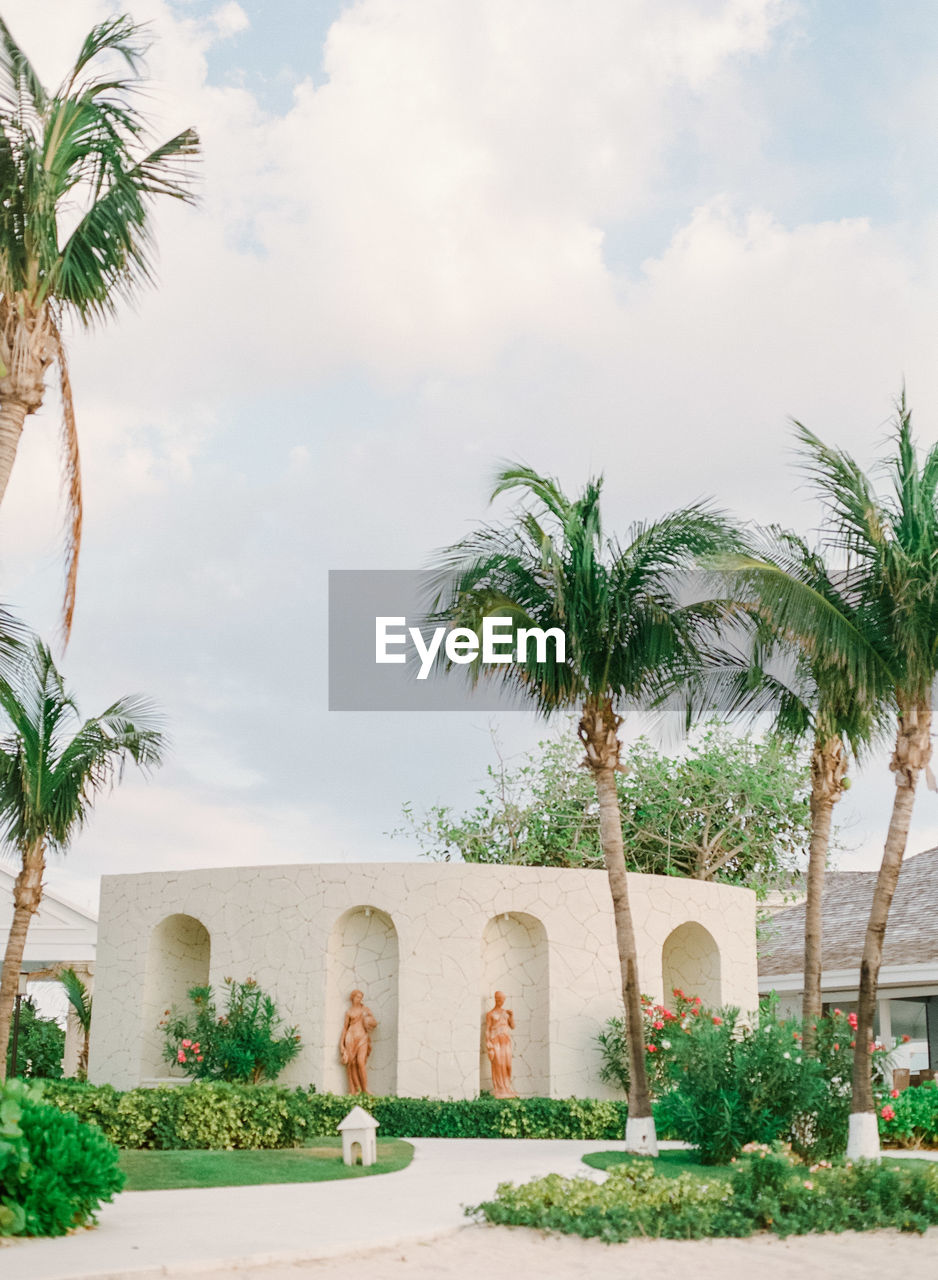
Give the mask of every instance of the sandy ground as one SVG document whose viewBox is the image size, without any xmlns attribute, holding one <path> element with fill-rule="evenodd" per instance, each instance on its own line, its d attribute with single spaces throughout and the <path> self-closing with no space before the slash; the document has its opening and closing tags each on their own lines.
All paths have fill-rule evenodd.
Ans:
<svg viewBox="0 0 938 1280">
<path fill-rule="evenodd" d="M 841 1275 L 856 1279 L 906 1274 L 922 1278 L 938 1275 L 938 1227 L 921 1236 L 888 1231 L 788 1238 L 761 1236 L 745 1240 L 667 1241 L 634 1241 L 614 1246 L 567 1236 L 549 1236 L 526 1228 L 471 1226 L 420 1243 L 353 1254 L 325 1260 L 284 1266 L 189 1273 L 193 1280 L 345 1280 L 357 1277 L 369 1280 L 530 1280 L 580 1280 L 625 1280 L 662 1274 L 675 1280 L 793 1280 Z M 188 1273 L 174 1271 L 178 1280 Z"/>
</svg>

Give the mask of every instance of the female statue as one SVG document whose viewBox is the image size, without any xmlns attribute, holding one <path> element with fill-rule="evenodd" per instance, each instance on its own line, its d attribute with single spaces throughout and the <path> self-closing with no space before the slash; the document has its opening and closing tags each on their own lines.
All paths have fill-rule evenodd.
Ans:
<svg viewBox="0 0 938 1280">
<path fill-rule="evenodd" d="M 372 1048 L 370 1033 L 377 1027 L 377 1021 L 371 1011 L 363 1002 L 363 991 L 353 990 L 350 994 L 350 1006 L 346 1013 L 339 1046 L 341 1061 L 347 1068 L 348 1094 L 368 1093 L 367 1064 Z"/>
<path fill-rule="evenodd" d="M 512 1086 L 511 1076 L 512 1066 L 512 1042 L 511 1033 L 515 1025 L 513 1011 L 504 1008 L 505 994 L 497 990 L 494 995 L 495 1005 L 485 1016 L 485 1048 L 491 1064 L 492 1084 L 492 1093 L 495 1098 L 514 1098 L 518 1096 Z"/>
</svg>

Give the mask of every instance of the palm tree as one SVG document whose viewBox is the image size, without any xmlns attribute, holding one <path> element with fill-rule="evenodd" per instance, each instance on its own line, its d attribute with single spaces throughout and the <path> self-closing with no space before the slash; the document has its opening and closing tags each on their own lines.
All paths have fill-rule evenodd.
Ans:
<svg viewBox="0 0 938 1280">
<path fill-rule="evenodd" d="M 63 417 L 62 449 L 69 516 L 63 630 L 67 640 L 73 616 L 82 520 L 80 462 L 72 393 L 63 338 L 63 324 L 69 317 L 86 327 L 112 316 L 120 299 L 130 299 L 153 277 L 151 204 L 161 196 L 190 201 L 185 162 L 198 154 L 198 136 L 190 128 L 154 148 L 146 140 L 145 122 L 135 102 L 140 86 L 140 62 L 146 48 L 141 27 L 125 16 L 108 19 L 91 29 L 66 80 L 52 93 L 47 91 L 5 23 L 0 18 L 0 502 L 7 485 L 26 417 L 42 407 L 48 367 L 58 365 Z M 114 60 L 125 63 L 127 71 L 115 71 Z"/>
<path fill-rule="evenodd" d="M 624 546 L 604 534 L 600 514 L 601 478 L 590 480 L 578 498 L 570 500 L 555 481 L 519 465 L 499 474 L 492 498 L 516 488 L 533 501 L 533 511 L 522 505 L 512 525 L 486 526 L 443 552 L 435 571 L 436 617 L 459 626 L 479 628 L 484 615 L 510 618 L 514 628 L 561 628 L 566 638 L 566 662 L 559 662 L 553 645 L 540 655 L 530 645 L 525 654 L 490 670 L 546 717 L 564 708 L 579 713 L 578 732 L 599 798 L 601 844 L 611 892 L 629 1047 L 630 1079 L 626 1148 L 654 1153 L 657 1148 L 647 1077 L 637 955 L 630 905 L 616 777 L 621 768 L 619 729 L 624 708 L 652 701 L 671 672 L 691 672 L 697 665 L 700 646 L 717 610 L 711 605 L 680 604 L 677 593 L 680 577 L 703 556 L 728 547 L 732 540 L 728 520 L 700 504 L 671 514 L 656 523 L 634 525 Z"/>
<path fill-rule="evenodd" d="M 80 716 L 73 697 L 67 692 L 46 646 L 37 640 L 27 647 L 11 678 L 0 678 L 0 712 L 7 725 L 0 741 L 0 836 L 9 851 L 21 861 L 13 895 L 14 910 L 0 978 L 0 1081 L 4 1075 L 10 1021 L 30 920 L 39 908 L 47 852 L 64 852 L 89 818 L 97 795 L 119 781 L 128 758 L 145 769 L 160 763 L 164 740 L 151 704 L 137 696 L 118 700 L 98 717 L 76 724 Z"/>
<path fill-rule="evenodd" d="M 91 1022 L 93 1006 L 93 998 L 89 993 L 87 985 L 70 966 L 61 970 L 58 976 L 82 1033 L 82 1042 L 77 1065 L 77 1079 L 87 1080 Z"/>
<path fill-rule="evenodd" d="M 826 656 L 840 670 L 855 698 L 877 704 L 896 728 L 890 768 L 895 778 L 894 801 L 861 955 L 848 1155 L 878 1157 L 879 1146 L 871 1070 L 871 1055 L 877 987 L 888 917 L 906 847 L 918 780 L 924 770 L 930 785 L 931 728 L 934 684 L 938 670 L 938 444 L 919 461 L 904 391 L 899 400 L 893 452 L 878 466 L 888 482 L 882 495 L 850 455 L 826 445 L 803 425 L 796 423 L 808 471 L 826 508 L 826 544 L 842 562 L 838 594 L 846 607 L 837 608 L 793 577 L 776 579 L 775 620 L 788 634 L 799 635 L 815 654 Z"/>
<path fill-rule="evenodd" d="M 844 793 L 851 758 L 860 760 L 885 729 L 882 691 L 864 697 L 828 647 L 816 648 L 813 635 L 789 631 L 778 621 L 780 590 L 801 590 L 815 603 L 840 613 L 843 623 L 841 641 L 865 647 L 866 639 L 854 635 L 851 604 L 841 593 L 837 575 L 830 572 L 822 556 L 792 532 L 772 527 L 756 538 L 750 555 L 720 559 L 729 580 L 728 594 L 735 597 L 751 618 L 747 645 L 719 647 L 709 654 L 699 681 L 677 692 L 683 713 L 689 721 L 705 713 L 754 720 L 770 716 L 774 734 L 810 745 L 810 799 L 811 831 L 806 882 L 804 984 L 802 1008 L 803 1050 L 814 1053 L 817 1023 L 822 1013 L 822 905 L 834 807 Z M 790 626 L 790 613 L 781 613 Z"/>
</svg>

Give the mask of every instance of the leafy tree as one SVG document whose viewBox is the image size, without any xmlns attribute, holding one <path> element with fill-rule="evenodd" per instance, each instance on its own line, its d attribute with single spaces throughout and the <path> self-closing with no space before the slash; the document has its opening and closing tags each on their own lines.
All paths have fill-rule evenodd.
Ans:
<svg viewBox="0 0 938 1280">
<path fill-rule="evenodd" d="M 240 983 L 226 977 L 227 1001 L 224 1013 L 218 1014 L 214 992 L 209 986 L 194 987 L 188 993 L 193 1009 L 185 1011 L 169 1010 L 160 1026 L 165 1035 L 164 1056 L 171 1064 L 185 1068 L 194 1079 L 249 1083 L 274 1080 L 301 1050 L 301 1042 L 296 1027 L 285 1028 L 271 997 L 263 992 L 252 977 Z"/>
<path fill-rule="evenodd" d="M 800 863 L 809 838 L 808 769 L 793 745 L 775 737 L 736 736 L 717 726 L 710 726 L 685 754 L 673 757 L 657 752 L 644 737 L 625 750 L 617 783 L 627 869 L 641 873 L 681 875 L 751 886 L 762 896 L 771 888 L 787 888 Z M 429 858 L 487 863 L 596 868 L 604 866 L 595 786 L 573 741 L 563 739 L 543 742 L 513 767 L 499 757 L 473 809 L 459 816 L 441 804 L 418 816 L 412 806 L 404 806 L 405 826 L 392 834 L 417 836 Z"/>
<path fill-rule="evenodd" d="M 17 1076 L 21 1078 L 39 1078 L 56 1079 L 62 1077 L 65 1031 L 54 1019 L 42 1017 L 30 997 L 25 997 L 21 1000 L 17 1044 Z M 6 1053 L 6 1069 L 8 1074 L 12 1069 L 12 1052 L 13 1018 L 10 1018 L 10 1038 Z"/>
<path fill-rule="evenodd" d="M 98 717 L 80 723 L 75 699 L 69 694 L 46 646 L 37 639 L 26 648 L 11 676 L 0 680 L 0 836 L 7 850 L 21 861 L 13 892 L 13 915 L 0 977 L 0 1059 L 4 1075 L 10 1023 L 30 920 L 40 906 L 43 875 L 48 851 L 63 853 L 90 816 L 96 797 L 119 779 L 128 758 L 144 769 L 160 763 L 164 743 L 151 703 L 138 697 L 121 698 Z"/>
<path fill-rule="evenodd" d="M 85 327 L 111 317 L 121 299 L 131 299 L 153 276 L 151 203 L 161 196 L 190 201 L 184 164 L 198 153 L 198 136 L 190 128 L 152 149 L 146 142 L 146 120 L 139 110 L 140 64 L 146 49 L 143 29 L 126 16 L 110 18 L 92 28 L 64 82 L 49 93 L 4 21 L 0 18 L 0 502 L 6 488 L 26 417 L 37 412 L 44 401 L 46 373 L 53 363 L 58 366 L 63 418 L 62 444 L 69 516 L 64 627 L 67 636 L 72 620 L 82 521 L 80 462 L 74 409 L 62 325 L 69 317 Z"/>
<path fill-rule="evenodd" d="M 512 622 L 516 656 L 518 628 L 561 629 L 566 637 L 566 661 L 558 661 L 556 646 L 547 643 L 541 655 L 532 641 L 524 654 L 489 670 L 547 718 L 559 711 L 577 711 L 579 736 L 598 797 L 600 838 L 611 891 L 630 1050 L 630 1096 L 626 1145 L 645 1150 L 656 1148 L 642 1034 L 642 1012 L 616 777 L 621 768 L 621 708 L 651 701 L 675 672 L 695 670 L 703 641 L 720 610 L 712 604 L 683 604 L 678 580 L 705 555 L 728 547 L 732 539 L 728 520 L 700 504 L 669 515 L 656 523 L 634 525 L 625 545 L 604 533 L 600 513 L 601 479 L 590 480 L 578 498 L 568 499 L 556 482 L 520 465 L 501 472 L 493 496 L 516 489 L 531 502 L 531 510 L 522 504 L 509 526 L 484 526 L 441 554 L 437 577 L 437 616 L 454 624 L 480 630 L 483 616 L 501 615 Z"/>
<path fill-rule="evenodd" d="M 82 1033 L 82 1042 L 77 1065 L 77 1078 L 81 1080 L 87 1079 L 91 1021 L 93 1006 L 93 999 L 89 993 L 87 985 L 78 975 L 72 967 L 61 969 L 59 979 Z"/>
</svg>

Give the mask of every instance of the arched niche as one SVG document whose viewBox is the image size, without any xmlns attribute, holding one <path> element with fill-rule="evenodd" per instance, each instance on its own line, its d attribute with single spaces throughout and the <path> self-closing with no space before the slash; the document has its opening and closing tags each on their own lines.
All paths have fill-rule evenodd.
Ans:
<svg viewBox="0 0 938 1280">
<path fill-rule="evenodd" d="M 141 1060 L 141 1078 L 146 1079 L 178 1074 L 163 1057 L 164 1036 L 158 1025 L 173 1006 L 185 1008 L 190 988 L 209 984 L 210 934 L 198 919 L 185 914 L 174 914 L 163 919 L 153 929 L 148 946 L 143 997 L 144 1015 Z"/>
<path fill-rule="evenodd" d="M 662 949 L 662 973 L 665 1005 L 672 1008 L 674 1002 L 673 989 L 678 988 L 690 996 L 699 996 L 704 1006 L 717 1009 L 722 1003 L 720 951 L 715 940 L 708 930 L 698 923 L 691 921 L 678 926 L 667 936 Z"/>
<path fill-rule="evenodd" d="M 366 904 L 347 911 L 335 922 L 328 941 L 325 1013 L 326 1048 L 323 1085 L 328 1092 L 345 1093 L 347 1089 L 346 1071 L 340 1060 L 339 1042 L 351 990 L 360 989 L 378 1024 L 371 1034 L 372 1052 L 368 1062 L 368 1088 L 372 1094 L 393 1095 L 397 1087 L 398 1041 L 398 987 L 399 953 L 397 931 L 389 915 L 377 908 Z"/>
<path fill-rule="evenodd" d="M 486 1092 L 492 1089 L 490 1062 L 484 1048 L 484 1017 L 494 1002 L 494 993 L 499 990 L 506 994 L 505 1006 L 513 1011 L 515 1020 L 512 1049 L 512 1083 L 519 1096 L 541 1096 L 549 1093 L 549 985 L 547 936 L 543 924 L 535 917 L 527 913 L 507 912 L 491 918 L 486 924 L 482 939 L 482 965 L 480 1072 L 480 1091 Z"/>
</svg>

